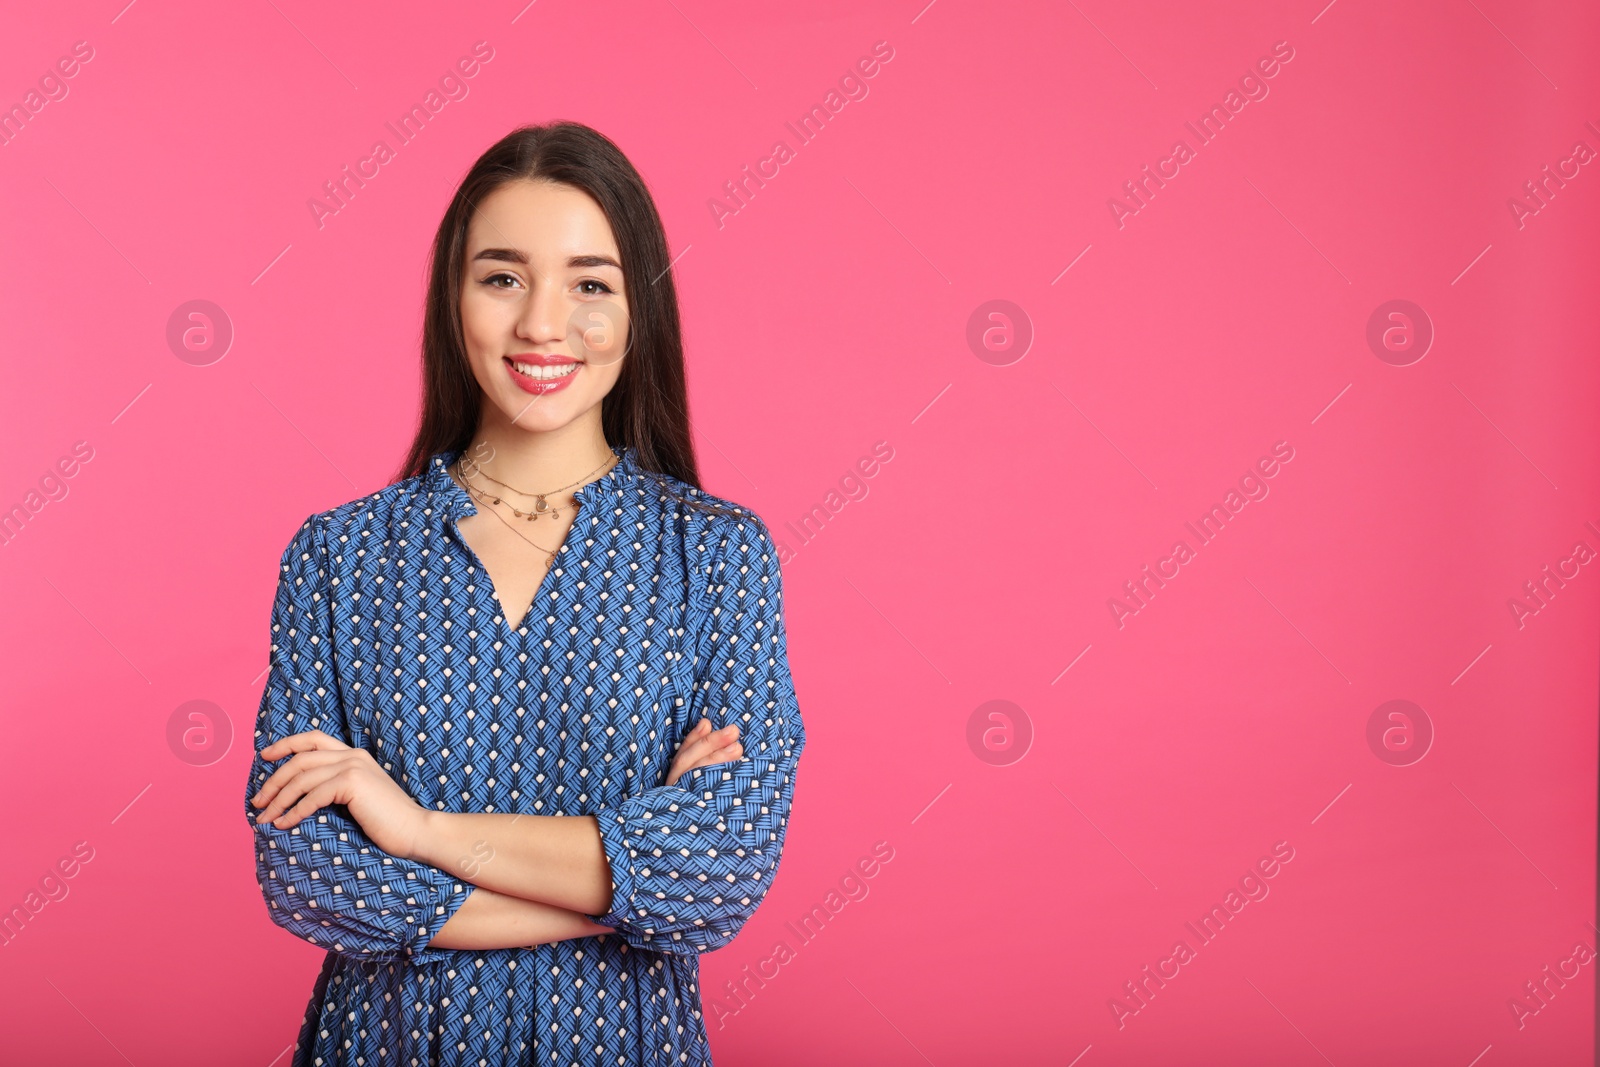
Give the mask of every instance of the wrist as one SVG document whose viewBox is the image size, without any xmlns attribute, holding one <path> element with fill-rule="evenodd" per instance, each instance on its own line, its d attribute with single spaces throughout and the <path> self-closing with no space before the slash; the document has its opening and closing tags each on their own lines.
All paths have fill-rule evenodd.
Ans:
<svg viewBox="0 0 1600 1067">
<path fill-rule="evenodd" d="M 439 847 L 443 832 L 442 817 L 448 813 L 420 808 L 412 838 L 411 854 L 407 858 L 414 861 L 443 869 L 437 858 L 443 850 Z"/>
</svg>

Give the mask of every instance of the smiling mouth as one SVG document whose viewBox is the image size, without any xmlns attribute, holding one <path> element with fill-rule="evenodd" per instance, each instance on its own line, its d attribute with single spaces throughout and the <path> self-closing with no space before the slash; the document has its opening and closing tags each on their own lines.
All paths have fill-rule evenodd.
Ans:
<svg viewBox="0 0 1600 1067">
<path fill-rule="evenodd" d="M 576 361 L 546 365 L 518 362 L 507 359 L 507 363 L 516 372 L 535 381 L 549 381 L 556 380 L 572 375 L 582 364 Z"/>
</svg>

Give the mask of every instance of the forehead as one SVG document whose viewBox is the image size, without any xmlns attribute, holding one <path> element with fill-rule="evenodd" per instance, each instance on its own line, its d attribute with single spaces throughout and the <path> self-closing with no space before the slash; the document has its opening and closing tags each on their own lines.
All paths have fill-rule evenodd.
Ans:
<svg viewBox="0 0 1600 1067">
<path fill-rule="evenodd" d="M 470 257 L 483 248 L 506 247 L 518 249 L 537 260 L 555 260 L 582 253 L 601 253 L 620 258 L 613 233 L 602 209 L 587 193 L 573 186 L 543 181 L 518 180 L 501 185 L 479 203 L 468 225 L 466 254 Z"/>
</svg>

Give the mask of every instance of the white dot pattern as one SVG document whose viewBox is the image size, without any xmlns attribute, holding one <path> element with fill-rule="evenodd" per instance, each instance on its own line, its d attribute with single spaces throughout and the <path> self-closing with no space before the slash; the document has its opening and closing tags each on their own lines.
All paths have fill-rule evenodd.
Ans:
<svg viewBox="0 0 1600 1067">
<path fill-rule="evenodd" d="M 429 942 L 475 887 L 437 868 L 386 854 L 368 839 L 343 805 L 328 806 L 289 830 L 255 824 L 249 798 L 277 765 L 254 758 L 244 808 L 255 835 L 258 880 L 273 922 L 328 952 L 294 1048 L 295 1065 L 710 1065 L 699 983 L 698 955 L 729 943 L 769 891 L 782 851 L 805 732 L 788 666 L 778 554 L 766 526 L 750 510 L 639 466 L 630 448 L 611 471 L 579 492 L 580 511 L 521 625 L 509 627 L 485 571 L 454 525 L 477 507 L 444 470 L 457 453 L 433 455 L 425 473 L 307 519 L 284 551 L 273 609 L 271 664 L 254 734 L 257 749 L 290 734 L 317 728 L 368 751 L 421 805 L 443 811 L 596 816 L 613 882 L 611 911 L 591 918 L 616 933 L 525 948 L 483 951 L 431 948 Z M 691 771 L 671 786 L 661 785 L 680 741 L 700 718 L 739 726 L 743 758 Z"/>
</svg>

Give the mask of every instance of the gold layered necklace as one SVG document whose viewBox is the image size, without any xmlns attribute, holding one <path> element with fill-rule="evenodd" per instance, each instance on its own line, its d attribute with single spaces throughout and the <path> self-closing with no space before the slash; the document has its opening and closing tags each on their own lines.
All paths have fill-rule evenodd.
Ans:
<svg viewBox="0 0 1600 1067">
<path fill-rule="evenodd" d="M 457 466 L 465 483 L 469 471 L 511 492 L 534 499 L 532 510 L 525 512 L 497 496 L 491 497 L 494 504 L 503 504 L 511 510 L 515 516 L 531 522 L 542 516 L 548 516 L 553 519 L 560 518 L 560 510 L 548 504 L 547 497 L 587 481 L 617 458 L 614 454 L 592 471 L 572 483 L 543 493 L 520 490 L 490 476 L 474 461 L 464 454 L 458 459 Z"/>
<path fill-rule="evenodd" d="M 621 460 L 615 454 L 589 474 L 568 485 L 542 493 L 535 493 L 517 489 L 489 475 L 463 454 L 455 464 L 457 476 L 473 500 L 486 505 L 500 505 L 510 509 L 515 516 L 530 522 L 543 515 L 555 519 L 560 517 L 560 509 L 549 504 L 547 498 L 561 491 L 586 482 L 609 464 L 613 466 Z M 525 513 L 500 496 L 485 490 L 473 483 L 468 475 L 468 470 L 502 488 L 521 495 L 536 498 L 532 510 Z M 547 565 L 553 567 L 559 548 L 552 550 L 535 542 L 491 506 L 487 510 L 525 541 L 547 555 Z"/>
</svg>

